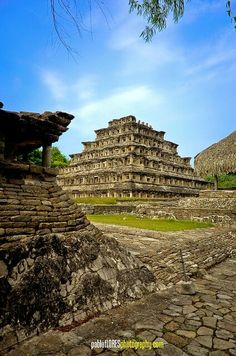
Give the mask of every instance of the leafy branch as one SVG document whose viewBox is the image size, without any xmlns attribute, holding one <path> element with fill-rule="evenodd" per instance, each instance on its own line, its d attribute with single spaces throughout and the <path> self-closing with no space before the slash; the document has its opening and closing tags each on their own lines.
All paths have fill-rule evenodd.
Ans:
<svg viewBox="0 0 236 356">
<path fill-rule="evenodd" d="M 236 29 L 236 15 L 235 17 L 233 11 L 232 13 L 231 1 L 226 1 L 226 11 L 229 17 L 230 17 L 235 29 Z"/>
<path fill-rule="evenodd" d="M 186 2 L 191 0 L 128 0 L 129 8 L 129 12 L 134 12 L 139 16 L 143 17 L 146 21 L 145 27 L 140 36 L 147 42 L 150 42 L 157 31 L 161 31 L 166 28 L 169 15 L 172 14 L 173 20 L 176 24 L 181 19 L 184 13 Z M 72 24 L 80 36 L 82 31 L 87 31 L 83 24 L 83 20 L 81 12 L 81 8 L 82 6 L 79 0 L 49 0 L 51 9 L 52 19 L 55 31 L 59 40 L 69 53 L 73 52 L 73 49 L 71 48 L 67 39 L 68 36 L 61 22 L 72 23 Z M 97 6 L 102 13 L 106 22 L 108 22 L 104 9 L 106 3 L 102 0 L 87 0 L 87 4 L 89 7 L 91 21 L 92 6 Z M 236 27 L 236 18 L 232 11 L 232 1 L 226 0 L 226 10 L 227 14 L 231 19 L 235 29 Z"/>
<path fill-rule="evenodd" d="M 135 12 L 146 20 L 146 25 L 140 36 L 147 42 L 150 42 L 157 31 L 161 31 L 166 28 L 168 15 L 172 14 L 174 23 L 177 23 L 182 17 L 184 13 L 185 5 L 188 0 L 129 0 L 130 12 Z M 236 28 L 236 16 L 233 15 L 232 10 L 232 1 L 226 1 L 226 11 L 234 25 L 234 28 Z"/>
<path fill-rule="evenodd" d="M 157 31 L 161 31 L 166 28 L 167 23 L 167 19 L 170 13 L 174 14 L 173 15 L 173 20 L 176 24 L 183 15 L 184 13 L 185 0 L 166 0 L 162 1 L 156 0 L 145 0 L 141 1 L 137 0 L 129 0 L 130 12 L 134 11 L 139 15 L 146 19 L 147 23 L 145 28 L 140 35 L 146 42 L 150 42 Z"/>
</svg>

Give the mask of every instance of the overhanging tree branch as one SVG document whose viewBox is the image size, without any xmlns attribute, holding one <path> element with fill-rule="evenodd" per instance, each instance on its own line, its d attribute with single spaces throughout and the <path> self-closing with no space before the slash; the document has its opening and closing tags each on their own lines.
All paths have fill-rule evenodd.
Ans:
<svg viewBox="0 0 236 356">
<path fill-rule="evenodd" d="M 143 17 L 146 21 L 146 25 L 140 36 L 147 42 L 151 41 L 157 31 L 161 31 L 166 28 L 169 15 L 173 15 L 173 20 L 176 24 L 181 19 L 184 13 L 186 2 L 191 0 L 127 0 L 129 5 L 129 11 L 134 12 L 139 16 Z M 81 5 L 80 1 L 83 1 L 83 7 L 86 2 L 85 0 L 49 0 L 50 2 L 53 23 L 55 31 L 59 40 L 69 53 L 74 52 L 73 48 L 69 45 L 69 41 L 65 38 L 68 37 L 62 24 L 63 20 L 71 21 L 80 37 L 82 31 L 88 31 L 83 24 L 83 19 L 80 10 Z M 97 6 L 103 15 L 106 22 L 109 25 L 106 14 L 104 10 L 105 6 L 105 2 L 102 0 L 87 0 L 90 14 L 90 30 L 91 34 L 92 22 L 91 16 L 92 10 L 92 6 Z M 226 11 L 236 29 L 236 16 L 233 15 L 232 8 L 232 1 L 226 0 Z M 80 15 L 78 18 L 78 12 Z"/>
</svg>

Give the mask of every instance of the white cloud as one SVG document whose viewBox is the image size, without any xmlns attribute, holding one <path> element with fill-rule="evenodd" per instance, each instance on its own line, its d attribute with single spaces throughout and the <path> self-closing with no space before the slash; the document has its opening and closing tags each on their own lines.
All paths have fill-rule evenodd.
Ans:
<svg viewBox="0 0 236 356">
<path fill-rule="evenodd" d="M 213 51 L 211 47 L 211 50 L 204 59 L 200 61 L 194 66 L 187 68 L 186 73 L 187 75 L 191 75 L 196 74 L 203 72 L 213 69 L 222 65 L 226 65 L 231 62 L 235 62 L 236 56 L 236 50 L 234 49 L 229 48 L 228 50 L 226 47 L 224 51 L 218 51 L 217 49 L 213 49 Z"/>
<path fill-rule="evenodd" d="M 157 73 L 158 69 L 161 69 L 164 65 L 173 63 L 180 64 L 184 61 L 184 53 L 182 47 L 169 38 L 168 34 L 160 34 L 160 37 L 154 39 L 152 43 L 147 43 L 142 39 L 138 38 L 139 30 L 132 28 L 133 23 L 129 21 L 129 24 L 124 25 L 124 27 L 119 29 L 115 34 L 113 34 L 109 43 L 110 48 L 119 52 L 121 64 L 119 73 L 118 74 L 124 77 L 128 77 L 134 74 Z"/>
<path fill-rule="evenodd" d="M 214 16 L 215 12 L 224 12 L 225 8 L 221 0 L 208 1 L 204 0 L 194 0 L 187 4 L 184 15 L 179 25 L 174 24 L 173 20 L 169 17 L 167 28 L 162 32 L 155 35 L 152 43 L 146 43 L 138 37 L 144 27 L 144 22 L 142 18 L 138 16 L 125 15 L 117 26 L 113 31 L 108 44 L 112 50 L 119 51 L 121 60 L 121 66 L 118 74 L 125 77 L 137 73 L 141 74 L 162 71 L 164 66 L 172 64 L 176 67 L 176 73 L 184 75 L 197 75 L 204 71 L 233 59 L 236 51 L 232 49 L 232 35 L 231 38 L 231 45 L 227 38 L 228 34 L 217 34 L 213 33 L 209 43 L 209 35 L 206 42 L 204 39 L 195 46 L 190 43 L 188 49 L 182 39 L 185 37 L 181 31 L 188 31 L 189 25 L 194 26 L 192 23 L 198 18 L 204 15 Z M 206 77 L 215 77 L 212 73 Z M 226 40 L 229 46 L 225 46 Z"/>
<path fill-rule="evenodd" d="M 62 79 L 60 78 L 58 74 L 53 71 L 47 70 L 42 70 L 41 73 L 41 78 L 44 85 L 46 86 L 53 97 L 58 100 L 60 99 L 64 99 L 66 97 L 67 93 L 67 87 L 64 83 Z"/>
<path fill-rule="evenodd" d="M 129 115 L 134 115 L 138 112 L 143 114 L 144 119 L 145 111 L 155 110 L 158 111 L 158 106 L 162 103 L 163 98 L 151 88 L 144 85 L 134 87 L 127 87 L 119 88 L 113 93 L 98 100 L 92 101 L 79 108 L 70 110 L 76 117 L 72 123 L 72 127 L 80 130 L 84 134 L 91 134 L 95 127 L 99 128 L 103 125 L 106 125 L 109 120 Z"/>
<path fill-rule="evenodd" d="M 130 18 L 126 18 L 121 21 L 116 28 L 116 29 L 113 30 L 112 35 L 108 43 L 109 47 L 112 49 L 120 51 L 121 50 L 130 50 L 132 46 L 142 41 L 139 37 L 139 33 L 141 32 L 142 27 L 140 26 L 140 22 L 138 17 L 133 18 L 131 15 Z"/>
<path fill-rule="evenodd" d="M 54 99 L 59 100 L 85 100 L 90 99 L 93 97 L 95 89 L 97 82 L 97 77 L 90 75 L 85 75 L 76 80 L 64 79 L 60 73 L 60 75 L 52 70 L 46 70 L 42 69 L 41 72 L 41 78 L 42 82 L 47 88 Z"/>
<path fill-rule="evenodd" d="M 84 100 L 91 99 L 95 94 L 95 90 L 97 83 L 97 79 L 95 76 L 87 75 L 88 76 L 84 76 L 79 79 L 73 84 L 70 85 L 69 88 L 72 93 L 80 100 Z"/>
<path fill-rule="evenodd" d="M 205 42 L 202 46 L 198 46 L 197 50 L 193 49 L 192 52 L 189 52 L 186 58 L 186 64 L 183 69 L 182 73 L 186 86 L 192 86 L 196 83 L 202 82 L 221 83 L 228 82 L 226 81 L 236 79 L 235 73 L 236 51 L 232 45 L 235 35 L 232 30 L 223 31 L 220 36 L 213 41 L 210 46 L 205 44 Z"/>
</svg>

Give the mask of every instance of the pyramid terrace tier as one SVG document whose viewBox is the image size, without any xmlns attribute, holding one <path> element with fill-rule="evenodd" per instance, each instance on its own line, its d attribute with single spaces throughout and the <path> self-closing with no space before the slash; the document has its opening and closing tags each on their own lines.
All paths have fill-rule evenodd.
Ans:
<svg viewBox="0 0 236 356">
<path fill-rule="evenodd" d="M 114 136 L 131 131 L 133 133 L 137 133 L 143 136 L 153 137 L 157 139 L 163 140 L 165 132 L 163 131 L 159 131 L 153 130 L 152 126 L 136 120 L 137 119 L 133 116 L 132 115 L 118 119 L 115 119 L 109 122 L 108 127 L 109 128 L 106 128 L 95 130 L 96 135 L 97 139 L 104 138 L 111 136 Z"/>
<path fill-rule="evenodd" d="M 83 174 L 78 174 L 69 173 L 58 179 L 60 185 L 70 193 L 74 197 L 98 196 L 105 197 L 149 197 L 154 198 L 161 195 L 196 195 L 198 189 L 205 189 L 209 184 L 202 179 L 196 177 L 192 177 L 165 172 L 157 173 L 149 170 L 141 171 L 137 169 L 130 170 L 128 166 L 126 169 L 112 169 L 101 172 L 95 171 L 88 171 Z"/>
<path fill-rule="evenodd" d="M 84 151 L 88 152 L 90 151 L 103 149 L 105 147 L 111 147 L 115 146 L 119 147 L 130 144 L 137 145 L 137 146 L 142 145 L 145 147 L 151 147 L 159 149 L 176 155 L 178 145 L 169 141 L 163 140 L 163 138 L 158 138 L 148 135 L 141 135 L 143 134 L 132 132 L 130 129 L 128 132 L 119 134 L 114 134 L 114 136 L 108 136 L 104 138 L 98 138 L 94 141 L 90 141 L 82 142 L 84 146 Z"/>
<path fill-rule="evenodd" d="M 88 152 L 83 152 L 79 154 L 73 155 L 70 167 L 76 167 L 79 169 L 84 170 L 88 166 L 91 168 L 101 168 L 115 165 L 115 166 L 129 163 L 142 166 L 160 168 L 160 164 L 169 165 L 176 167 L 183 168 L 191 174 L 194 171 L 190 165 L 190 157 L 186 157 L 182 158 L 176 154 L 174 155 L 168 152 L 165 152 L 159 149 L 154 149 L 146 147 L 140 146 L 127 145 L 127 146 L 120 147 L 114 146 L 110 148 L 105 148 L 101 150 L 95 150 Z"/>
<path fill-rule="evenodd" d="M 178 145 L 169 141 L 164 140 L 164 131 L 154 131 L 150 125 L 137 121 L 133 115 L 119 119 L 110 121 L 107 128 L 96 130 L 96 139 L 93 141 L 83 142 L 84 148 L 83 152 L 71 155 L 72 160 L 69 166 L 61 170 L 58 179 L 58 183 L 75 197 L 97 196 L 132 197 L 155 197 L 161 195 L 197 195 L 199 189 L 205 189 L 211 185 L 200 178 L 195 176 L 194 171 L 190 164 L 190 157 L 180 157 L 177 152 Z"/>
<path fill-rule="evenodd" d="M 113 165 L 115 166 L 109 166 L 105 169 L 90 169 L 91 165 L 87 165 L 86 169 L 78 170 L 75 166 L 73 172 L 70 167 L 60 171 L 60 173 L 64 173 L 59 175 L 58 180 L 64 180 L 67 185 L 66 180 L 70 180 L 73 178 L 77 180 L 81 178 L 85 178 L 83 180 L 84 184 L 86 181 L 86 177 L 94 176 L 113 175 L 113 172 L 118 178 L 122 174 L 127 172 L 136 174 L 142 176 L 146 174 L 156 178 L 160 176 L 165 176 L 172 177 L 177 179 L 198 180 L 202 182 L 206 182 L 202 178 L 196 177 L 193 174 L 185 173 L 182 168 L 180 171 L 184 173 L 179 173 L 180 168 L 177 170 L 169 170 L 163 164 L 163 168 L 158 171 L 154 168 L 147 168 L 139 166 L 132 165 L 120 166 Z"/>
</svg>

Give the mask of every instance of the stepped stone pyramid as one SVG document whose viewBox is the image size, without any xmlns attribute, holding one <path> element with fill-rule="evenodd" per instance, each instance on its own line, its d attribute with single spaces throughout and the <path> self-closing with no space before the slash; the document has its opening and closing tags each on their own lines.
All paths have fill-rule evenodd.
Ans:
<svg viewBox="0 0 236 356">
<path fill-rule="evenodd" d="M 56 183 L 56 170 L 50 168 L 50 147 L 67 128 L 73 116 L 61 112 L 40 114 L 11 112 L 0 109 L 0 202 L 1 206 L 0 225 L 0 352 L 29 336 L 53 327 L 78 324 L 129 299 L 141 298 L 143 294 L 153 291 L 156 287 L 154 275 L 142 263 L 123 248 L 116 240 L 105 236 L 87 220 L 85 216 L 62 189 Z M 27 156 L 33 149 L 43 146 L 43 159 L 42 166 L 36 166 L 27 162 Z"/>
<path fill-rule="evenodd" d="M 58 178 L 58 183 L 74 197 L 86 197 L 90 196 L 111 197 L 128 197 L 151 198 L 162 196 L 176 196 L 197 195 L 200 188 L 201 189 L 212 186 L 203 179 L 195 175 L 193 169 L 190 164 L 190 157 L 180 157 L 177 152 L 178 145 L 164 139 L 164 132 L 155 130 L 149 125 L 139 121 L 133 116 L 128 116 L 110 121 L 107 128 L 95 130 L 96 137 L 95 141 L 87 142 L 83 142 L 84 148 L 83 152 L 70 155 L 72 159 L 69 166 L 61 169 Z"/>
</svg>

